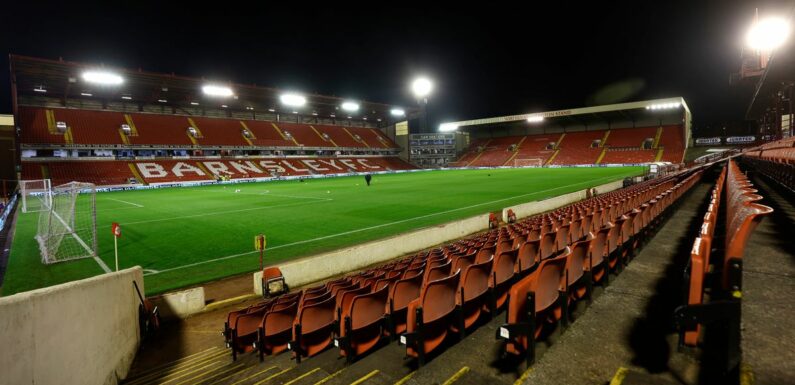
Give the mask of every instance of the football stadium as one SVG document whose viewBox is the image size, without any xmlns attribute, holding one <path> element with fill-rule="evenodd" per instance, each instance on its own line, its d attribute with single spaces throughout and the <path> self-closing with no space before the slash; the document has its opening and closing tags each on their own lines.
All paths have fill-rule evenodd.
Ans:
<svg viewBox="0 0 795 385">
<path fill-rule="evenodd" d="M 638 21 L 636 15 L 656 7 L 637 5 L 577 10 L 584 44 L 607 44 L 608 57 L 587 68 L 559 37 L 544 61 L 507 48 L 522 44 L 517 23 L 471 22 L 498 14 L 395 11 L 418 23 L 412 28 L 363 12 L 355 28 L 333 8 L 305 15 L 306 29 L 296 35 L 283 27 L 301 13 L 287 8 L 266 26 L 253 15 L 189 32 L 165 21 L 181 15 L 202 22 L 216 16 L 167 6 L 157 14 L 129 4 L 90 14 L 67 8 L 43 18 L 29 36 L 8 36 L 7 75 L 0 89 L 0 384 L 167 384 L 172 385 L 451 384 L 795 384 L 795 301 L 795 244 L 790 237 L 795 220 L 795 35 L 795 6 L 786 2 L 752 2 L 740 5 L 660 5 L 658 20 Z M 55 44 L 57 14 L 84 25 L 63 33 L 66 44 Z M 110 32 L 123 15 L 139 17 L 133 34 Z M 219 55 L 175 53 L 216 45 Z M 619 34 L 618 20 L 626 20 L 638 34 Z M 258 38 L 255 45 L 233 44 L 230 38 Z M 663 35 L 688 36 L 679 46 Z M 602 19 L 617 25 L 597 32 Z M 371 48 L 374 41 L 394 44 L 388 48 Z M 32 12 L 20 4 L 17 17 Z"/>
</svg>

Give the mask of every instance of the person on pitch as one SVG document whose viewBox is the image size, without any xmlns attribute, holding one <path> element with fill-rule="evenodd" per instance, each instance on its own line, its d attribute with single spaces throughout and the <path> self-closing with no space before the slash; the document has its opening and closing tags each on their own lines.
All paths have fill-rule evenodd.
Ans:
<svg viewBox="0 0 795 385">
<path fill-rule="evenodd" d="M 371 186 L 370 185 L 372 178 L 371 174 L 366 174 L 365 176 L 365 180 L 367 184 L 367 186 Z"/>
</svg>

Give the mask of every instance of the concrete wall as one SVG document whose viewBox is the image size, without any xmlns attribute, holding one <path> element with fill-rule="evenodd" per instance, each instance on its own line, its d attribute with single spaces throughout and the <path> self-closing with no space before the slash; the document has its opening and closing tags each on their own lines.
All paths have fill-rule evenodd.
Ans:
<svg viewBox="0 0 795 385">
<path fill-rule="evenodd" d="M 596 195 L 605 193 L 619 189 L 623 187 L 623 179 L 600 185 L 595 187 L 595 193 Z"/>
<path fill-rule="evenodd" d="M 465 236 L 488 228 L 488 214 L 477 216 L 403 234 L 305 258 L 296 261 L 288 262 L 279 266 L 284 275 L 286 283 L 293 288 L 316 282 L 390 260 L 407 254 Z M 253 274 L 253 284 L 255 293 L 261 294 L 261 271 Z"/>
<path fill-rule="evenodd" d="M 143 275 L 140 266 L 130 269 L 86 279 L 0 298 L 0 384 L 24 385 L 29 384 L 44 385 L 55 384 L 96 385 L 115 384 L 127 375 L 139 344 L 138 307 L 139 301 L 132 283 L 137 282 L 143 292 Z"/>
<path fill-rule="evenodd" d="M 502 212 L 502 221 L 507 222 L 508 217 L 507 210 L 512 209 L 516 215 L 517 219 L 553 210 L 566 205 L 585 199 L 587 195 L 585 190 L 582 190 L 546 199 L 539 201 L 535 201 L 504 208 Z M 594 187 L 596 194 L 603 194 L 623 187 L 623 180 L 624 179 L 604 184 Z"/>
<path fill-rule="evenodd" d="M 205 309 L 205 296 L 204 287 L 197 287 L 175 292 L 168 293 L 149 299 L 158 307 L 158 311 L 162 318 L 167 319 L 183 319 L 193 314 L 199 313 Z"/>
<path fill-rule="evenodd" d="M 513 210 L 517 218 L 522 218 L 548 211 L 585 199 L 586 195 L 585 190 L 582 190 L 570 193 L 553 197 L 539 201 L 535 201 L 504 208 L 502 212 L 502 221 L 507 222 L 508 217 L 507 213 L 509 209 Z"/>
</svg>

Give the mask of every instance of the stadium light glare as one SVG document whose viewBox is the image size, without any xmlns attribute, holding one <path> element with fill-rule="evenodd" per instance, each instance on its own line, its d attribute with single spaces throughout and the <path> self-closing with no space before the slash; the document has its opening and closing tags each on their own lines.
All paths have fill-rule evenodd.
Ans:
<svg viewBox="0 0 795 385">
<path fill-rule="evenodd" d="M 433 84 L 431 80 L 426 77 L 420 77 L 415 79 L 412 83 L 411 88 L 412 86 L 412 91 L 416 97 L 421 99 L 427 97 L 432 92 L 433 88 Z"/>
<path fill-rule="evenodd" d="M 167 103 L 167 100 L 165 99 L 158 99 L 158 102 L 163 103 Z"/>
<path fill-rule="evenodd" d="M 81 95 L 84 96 L 90 97 L 94 95 L 93 94 L 84 92 L 81 92 Z"/>
<path fill-rule="evenodd" d="M 347 101 L 343 102 L 341 106 L 343 110 L 345 110 L 351 112 L 358 111 L 359 109 L 359 104 L 355 102 Z"/>
<path fill-rule="evenodd" d="M 769 17 L 755 22 L 746 34 L 746 42 L 748 46 L 756 50 L 773 50 L 782 46 L 786 41 L 790 33 L 790 25 L 788 21 L 779 17 Z"/>
<path fill-rule="evenodd" d="M 206 85 L 202 87 L 203 93 L 208 96 L 225 97 L 229 97 L 234 95 L 234 94 L 231 88 L 225 86 L 211 85 Z"/>
<path fill-rule="evenodd" d="M 189 103 L 192 105 L 197 106 L 200 104 L 197 102 L 193 101 Z"/>
<path fill-rule="evenodd" d="M 405 112 L 403 109 L 399 108 L 394 108 L 390 110 L 392 116 L 401 117 L 401 116 L 405 116 Z"/>
<path fill-rule="evenodd" d="M 453 123 L 441 123 L 439 127 L 439 131 L 444 132 L 454 131 L 458 129 L 459 127 L 457 124 Z"/>
<path fill-rule="evenodd" d="M 83 81 L 84 79 L 86 82 L 107 85 L 119 85 L 123 83 L 124 79 L 119 75 L 114 73 L 101 71 L 87 71 L 82 74 Z"/>
<path fill-rule="evenodd" d="M 121 97 L 122 99 L 127 100 L 132 100 L 132 97 L 128 95 L 125 95 Z"/>
<path fill-rule="evenodd" d="M 676 109 L 680 107 L 681 107 L 681 102 L 669 102 L 671 103 L 666 103 L 652 104 L 645 107 L 648 110 L 665 110 Z"/>
<path fill-rule="evenodd" d="M 527 121 L 531 123 L 538 123 L 543 121 L 544 119 L 544 117 L 540 115 L 534 115 L 536 116 L 531 116 L 527 118 Z"/>
<path fill-rule="evenodd" d="M 269 112 L 275 112 L 276 110 L 272 108 L 268 109 Z"/>
<path fill-rule="evenodd" d="M 306 103 L 306 98 L 301 95 L 293 93 L 289 93 L 280 95 L 280 101 L 284 104 L 288 106 L 295 107 L 303 107 Z"/>
</svg>

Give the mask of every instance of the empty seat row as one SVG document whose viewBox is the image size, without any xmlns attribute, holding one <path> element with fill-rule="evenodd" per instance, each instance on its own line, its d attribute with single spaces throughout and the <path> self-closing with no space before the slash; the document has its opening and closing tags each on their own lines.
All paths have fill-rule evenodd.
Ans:
<svg viewBox="0 0 795 385">
<path fill-rule="evenodd" d="M 686 298 L 683 305 L 676 309 L 675 316 L 680 332 L 680 346 L 697 347 L 703 343 L 704 328 L 716 324 L 727 330 L 725 341 L 729 368 L 736 367 L 740 358 L 740 315 L 742 292 L 742 267 L 748 241 L 755 228 L 764 217 L 772 213 L 773 209 L 758 203 L 762 198 L 734 160 L 729 160 L 727 165 L 723 167 L 710 196 L 708 207 L 692 247 L 686 273 Z"/>
<path fill-rule="evenodd" d="M 769 143 L 744 151 L 742 157 L 744 164 L 747 164 L 757 171 L 771 178 L 772 180 L 789 189 L 795 192 L 795 137 L 792 137 Z"/>
<path fill-rule="evenodd" d="M 18 116 L 21 144 L 70 144 L 122 146 L 126 145 L 191 147 L 196 146 L 216 146 L 249 147 L 254 146 L 309 147 L 399 148 L 392 140 L 375 129 L 358 127 L 316 126 L 300 123 L 267 122 L 263 121 L 141 113 L 129 113 L 63 108 L 48 108 L 20 106 Z M 340 143 L 334 143 L 335 137 Z"/>
<path fill-rule="evenodd" d="M 533 237 L 540 236 L 541 242 L 537 267 L 510 288 L 507 310 L 506 323 L 499 328 L 497 337 L 506 340 L 505 349 L 506 354 L 522 356 L 531 364 L 535 359 L 535 341 L 543 337 L 550 327 L 568 324 L 570 310 L 575 302 L 583 299 L 590 300 L 593 284 L 607 285 L 610 272 L 618 273 L 630 260 L 644 241 L 659 225 L 663 216 L 701 177 L 701 171 L 691 171 L 674 177 L 650 181 L 590 199 L 555 211 L 552 216 L 545 215 L 527 220 L 519 224 Z"/>
</svg>

